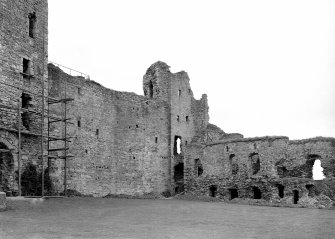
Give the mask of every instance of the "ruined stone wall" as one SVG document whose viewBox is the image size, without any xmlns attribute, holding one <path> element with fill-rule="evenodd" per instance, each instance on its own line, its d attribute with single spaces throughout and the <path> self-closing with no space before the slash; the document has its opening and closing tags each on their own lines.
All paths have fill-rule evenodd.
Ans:
<svg viewBox="0 0 335 239">
<path fill-rule="evenodd" d="M 33 0 L 25 1 L 12 1 L 0 0 L 0 7 L 0 106 L 0 130 L 2 141 L 11 142 L 8 147 L 15 149 L 16 145 L 11 144 L 17 143 L 18 117 L 18 113 L 17 109 L 19 105 L 24 108 L 21 115 L 22 145 L 22 174 L 27 163 L 31 162 L 36 165 L 41 165 L 37 155 L 40 154 L 40 141 L 37 136 L 40 132 L 40 124 L 41 114 L 33 112 L 41 112 L 42 102 L 40 95 L 42 94 L 42 79 L 44 79 L 44 89 L 47 89 L 47 71 L 46 66 L 47 62 L 48 32 L 47 26 L 48 16 L 48 8 L 46 0 L 42 1 Z M 11 182 L 10 191 L 17 191 L 17 182 Z M 12 153 L 15 159 L 17 159 L 17 150 L 13 150 Z M 14 163 L 14 171 L 17 171 L 17 160 Z M 28 98 L 29 99 L 27 105 L 21 102 Z M 22 89 L 24 89 L 26 98 L 22 96 Z M 14 87 L 9 86 L 1 83 L 13 85 Z"/>
<path fill-rule="evenodd" d="M 255 198 L 255 186 L 260 190 L 260 199 L 274 200 L 281 199 L 293 203 L 294 189 L 298 192 L 299 198 L 310 196 L 312 191 L 319 187 L 319 194 L 322 193 L 328 196 L 334 200 L 333 184 L 335 152 L 334 139 L 328 138 L 319 138 L 297 141 L 291 141 L 286 137 L 263 137 L 259 138 L 253 138 L 222 140 L 216 143 L 206 144 L 196 142 L 188 147 L 185 162 L 185 186 L 187 192 L 204 195 L 211 195 L 211 187 L 216 187 L 216 196 L 230 200 L 232 195 L 232 190 L 236 189 L 239 198 Z M 312 177 L 312 169 L 315 159 L 320 159 L 322 167 L 324 168 L 324 173 L 327 178 L 324 182 L 315 181 Z M 279 194 L 279 187 L 282 187 L 282 195 Z M 199 176 L 199 166 L 202 170 Z"/>
<path fill-rule="evenodd" d="M 73 102 L 68 105 L 68 116 L 73 119 L 74 125 L 69 125 L 68 134 L 74 137 L 70 145 L 69 153 L 76 156 L 69 161 L 69 188 L 76 190 L 84 194 L 92 194 L 98 196 L 109 194 L 141 195 L 145 193 L 160 193 L 166 191 L 169 186 L 169 178 L 168 165 L 170 156 L 168 144 L 169 140 L 169 126 L 168 122 L 169 112 L 169 107 L 167 103 L 158 99 L 154 101 L 132 93 L 114 91 L 107 89 L 92 81 L 77 77 L 72 77 L 62 72 L 56 67 L 49 65 L 50 95 L 64 97 L 64 85 L 67 84 L 67 95 L 74 98 Z M 62 179 L 62 163 L 53 169 L 58 171 L 58 178 Z M 62 113 L 62 108 L 53 109 L 54 113 Z"/>
</svg>

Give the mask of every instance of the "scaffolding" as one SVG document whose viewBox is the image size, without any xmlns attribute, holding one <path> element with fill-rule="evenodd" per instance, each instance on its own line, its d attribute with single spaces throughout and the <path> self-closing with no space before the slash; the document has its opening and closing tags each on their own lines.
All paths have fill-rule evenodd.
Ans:
<svg viewBox="0 0 335 239">
<path fill-rule="evenodd" d="M 68 155 L 67 151 L 69 150 L 68 143 L 70 142 L 70 138 L 67 134 L 67 125 L 71 124 L 70 120 L 67 116 L 67 104 L 75 99 L 64 97 L 66 98 L 57 99 L 49 96 L 49 87 L 45 97 L 44 76 L 40 77 L 29 75 L 29 77 L 33 77 L 41 81 L 41 94 L 33 92 L 23 87 L 6 83 L 0 80 L 0 84 L 18 90 L 17 102 L 17 106 L 2 104 L 0 104 L 0 109 L 8 109 L 17 111 L 16 118 L 16 127 L 10 127 L 0 126 L 0 130 L 3 130 L 17 134 L 18 144 L 17 146 L 18 150 L 14 153 L 12 149 L 6 150 L 1 149 L 1 152 L 10 152 L 18 155 L 17 159 L 18 171 L 18 195 L 21 196 L 21 173 L 22 151 L 22 135 L 34 136 L 40 138 L 40 153 L 38 156 L 42 161 L 42 183 L 41 196 L 44 197 L 44 160 L 48 159 L 48 171 L 50 168 L 50 159 L 64 159 L 64 195 L 67 196 L 67 159 L 74 156 Z M 32 114 L 40 116 L 40 132 L 38 133 L 26 130 L 22 130 L 22 113 L 26 113 Z M 22 107 L 22 98 L 21 100 L 22 93 L 28 93 L 33 96 L 41 98 L 41 104 L 40 111 L 38 111 Z M 63 131 L 64 133 L 63 137 L 50 136 L 50 126 L 56 123 L 63 123 Z M 52 116 L 49 113 L 49 105 L 53 104 L 62 104 L 64 105 L 62 117 Z M 65 146 L 58 148 L 51 148 L 50 143 L 55 141 L 62 141 Z M 56 156 L 50 155 L 51 152 L 55 152 L 58 151 L 63 151 L 63 156 Z M 19 82 L 23 82 L 24 73 L 18 72 Z M 47 139 L 47 144 L 46 146 L 47 156 L 44 152 L 44 139 Z M 45 134 L 45 119 L 47 119 L 47 134 Z M 66 97 L 67 92 L 65 83 L 64 91 Z M 44 107 L 46 103 L 48 107 Z"/>
</svg>

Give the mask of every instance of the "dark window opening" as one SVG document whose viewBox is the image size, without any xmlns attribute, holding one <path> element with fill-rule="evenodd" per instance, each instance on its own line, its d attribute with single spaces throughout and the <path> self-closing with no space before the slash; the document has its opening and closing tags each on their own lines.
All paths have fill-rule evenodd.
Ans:
<svg viewBox="0 0 335 239">
<path fill-rule="evenodd" d="M 198 177 L 202 175 L 203 173 L 203 168 L 202 167 L 198 167 L 197 170 L 197 175 Z"/>
<path fill-rule="evenodd" d="M 188 93 L 191 93 L 191 89 L 188 89 Z"/>
<path fill-rule="evenodd" d="M 77 122 L 77 126 L 80 127 L 81 127 L 81 121 L 79 119 Z"/>
<path fill-rule="evenodd" d="M 88 150 L 86 148 L 85 151 L 86 155 L 88 152 Z"/>
<path fill-rule="evenodd" d="M 154 92 L 153 87 L 154 89 L 153 84 L 151 80 L 149 83 L 149 94 L 150 98 L 153 98 L 153 94 Z"/>
<path fill-rule="evenodd" d="M 181 136 L 175 136 L 174 143 L 174 155 L 180 155 L 181 153 L 181 138 L 182 140 Z"/>
<path fill-rule="evenodd" d="M 299 199 L 299 191 L 297 190 L 293 190 L 293 203 L 296 204 L 298 203 Z"/>
<path fill-rule="evenodd" d="M 139 128 L 139 126 L 140 125 L 136 124 L 136 128 Z"/>
<path fill-rule="evenodd" d="M 284 198 L 284 191 L 285 187 L 283 185 L 279 184 L 280 185 L 277 185 L 278 190 L 278 194 L 280 198 Z"/>
<path fill-rule="evenodd" d="M 181 90 L 178 90 L 178 96 L 181 96 Z"/>
<path fill-rule="evenodd" d="M 186 116 L 186 122 L 189 122 L 189 116 Z"/>
<path fill-rule="evenodd" d="M 99 129 L 96 129 L 96 136 L 99 136 Z"/>
<path fill-rule="evenodd" d="M 226 147 L 226 151 L 228 152 L 229 151 L 229 147 L 227 145 Z"/>
<path fill-rule="evenodd" d="M 255 151 L 257 148 L 257 146 L 255 142 L 254 145 L 253 144 Z"/>
<path fill-rule="evenodd" d="M 32 13 L 30 13 L 28 17 L 29 19 L 29 37 L 34 38 L 35 36 L 36 20 L 36 13 L 34 12 Z"/>
<path fill-rule="evenodd" d="M 27 109 L 31 106 L 33 105 L 31 103 L 32 99 L 30 95 L 26 93 L 22 93 L 21 98 L 21 107 L 25 109 Z"/>
<path fill-rule="evenodd" d="M 158 137 L 155 137 L 155 143 L 158 143 Z"/>
<path fill-rule="evenodd" d="M 174 168 L 174 181 L 177 188 L 178 188 L 177 191 L 174 192 L 178 193 L 184 191 L 184 164 L 182 163 L 178 163 Z"/>
<path fill-rule="evenodd" d="M 238 189 L 229 189 L 230 195 L 230 200 L 233 200 L 234 198 L 238 198 Z"/>
<path fill-rule="evenodd" d="M 209 187 L 209 196 L 212 197 L 216 197 L 217 191 L 217 186 L 215 185 L 213 185 Z"/>
<path fill-rule="evenodd" d="M 23 112 L 22 115 L 22 125 L 27 129 L 25 130 L 30 130 L 31 118 L 30 113 L 28 112 Z"/>
<path fill-rule="evenodd" d="M 252 174 L 257 174 L 259 172 L 260 168 L 260 163 L 259 154 L 257 153 L 252 153 L 249 155 L 250 161 L 251 159 L 252 169 Z"/>
<path fill-rule="evenodd" d="M 23 78 L 29 78 L 31 75 L 31 61 L 27 59 L 23 58 L 23 63 L 22 61 L 23 67 Z"/>
<path fill-rule="evenodd" d="M 254 199 L 261 199 L 262 198 L 262 194 L 260 189 L 257 187 L 252 187 L 253 193 L 254 195 Z"/>
<path fill-rule="evenodd" d="M 310 184 L 308 184 L 307 186 L 306 184 L 306 188 L 308 191 L 308 196 L 310 197 L 314 197 L 316 192 L 315 191 L 315 186 Z"/>
<path fill-rule="evenodd" d="M 194 159 L 194 165 L 195 171 L 195 175 L 199 177 L 200 176 L 203 174 L 203 170 L 202 165 L 200 161 L 200 159 Z"/>
<path fill-rule="evenodd" d="M 180 120 L 180 118 L 178 114 L 177 116 L 177 122 L 181 121 Z"/>
<path fill-rule="evenodd" d="M 286 176 L 287 172 L 288 171 L 286 167 L 282 166 L 277 166 L 277 173 L 280 178 L 282 178 Z"/>
<path fill-rule="evenodd" d="M 232 175 L 237 175 L 239 169 L 238 166 L 238 162 L 237 164 L 235 154 L 231 154 L 229 157 L 229 161 L 231 166 L 231 171 Z"/>
<path fill-rule="evenodd" d="M 78 93 L 77 91 L 78 95 L 81 95 L 81 88 L 78 87 L 77 89 Z"/>
</svg>

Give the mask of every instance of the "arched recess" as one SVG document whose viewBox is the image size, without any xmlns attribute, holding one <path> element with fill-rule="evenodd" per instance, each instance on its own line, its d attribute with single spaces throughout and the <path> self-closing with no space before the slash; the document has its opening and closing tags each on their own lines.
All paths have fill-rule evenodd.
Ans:
<svg viewBox="0 0 335 239">
<path fill-rule="evenodd" d="M 250 161 L 251 159 L 252 173 L 253 175 L 258 173 L 260 169 L 260 158 L 258 153 L 252 153 L 249 155 Z"/>
<path fill-rule="evenodd" d="M 16 137 L 12 134 L 5 131 L 0 131 L 0 152 L 0 166 L 0 191 L 14 191 L 15 187 L 14 185 L 17 185 L 17 179 L 15 176 L 15 172 L 17 169 L 17 157 L 18 159 L 17 152 L 17 144 L 18 142 Z"/>
</svg>

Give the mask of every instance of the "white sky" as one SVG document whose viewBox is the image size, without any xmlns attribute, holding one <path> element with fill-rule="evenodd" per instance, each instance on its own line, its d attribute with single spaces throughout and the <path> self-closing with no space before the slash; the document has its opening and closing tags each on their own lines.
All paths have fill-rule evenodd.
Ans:
<svg viewBox="0 0 335 239">
<path fill-rule="evenodd" d="M 285 135 L 293 139 L 321 136 L 335 137 L 335 0 L 243 0 L 230 1 L 220 0 L 168 0 L 98 0 L 94 1 L 80 0 L 49 0 L 49 60 L 59 63 L 89 74 L 92 79 L 111 89 L 132 92 L 143 95 L 142 78 L 147 68 L 158 60 L 166 62 L 173 72 L 184 70 L 189 73 L 192 90 L 198 100 L 203 92 L 208 95 L 210 111 L 210 121 L 229 133 L 238 132 L 247 137 L 271 135 Z"/>
</svg>

